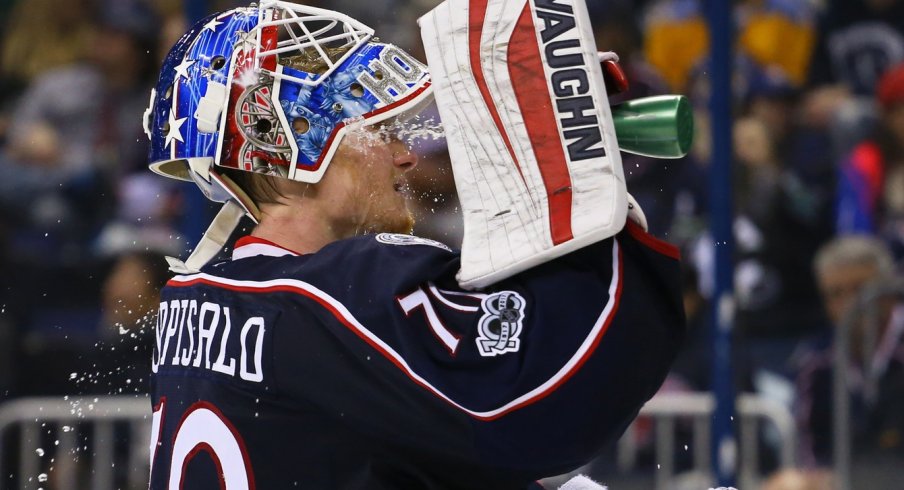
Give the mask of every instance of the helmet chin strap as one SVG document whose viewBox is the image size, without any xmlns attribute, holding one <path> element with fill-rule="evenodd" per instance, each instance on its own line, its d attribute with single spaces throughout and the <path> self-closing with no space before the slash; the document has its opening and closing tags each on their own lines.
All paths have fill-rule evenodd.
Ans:
<svg viewBox="0 0 904 490">
<path fill-rule="evenodd" d="M 172 257 L 166 257 L 171 271 L 178 274 L 190 274 L 197 273 L 220 252 L 246 212 L 242 206 L 232 200 L 228 200 L 222 207 L 189 257 L 185 261 Z"/>
</svg>

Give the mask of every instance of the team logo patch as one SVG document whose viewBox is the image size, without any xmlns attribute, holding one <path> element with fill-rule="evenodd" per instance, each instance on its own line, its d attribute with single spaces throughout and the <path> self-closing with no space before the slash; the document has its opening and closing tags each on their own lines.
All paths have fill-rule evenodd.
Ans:
<svg viewBox="0 0 904 490">
<path fill-rule="evenodd" d="M 524 298 L 516 292 L 510 291 L 502 291 L 488 296 L 483 299 L 481 307 L 484 313 L 480 320 L 478 327 L 479 335 L 476 340 L 477 346 L 481 356 L 490 357 L 511 352 L 517 352 L 520 347 L 520 336 L 523 324 L 525 304 Z"/>
<path fill-rule="evenodd" d="M 406 246 L 413 245 L 425 245 L 440 248 L 451 252 L 452 250 L 446 245 L 440 242 L 410 235 L 387 233 L 381 233 L 376 236 L 377 241 L 385 244 L 392 245 Z"/>
</svg>

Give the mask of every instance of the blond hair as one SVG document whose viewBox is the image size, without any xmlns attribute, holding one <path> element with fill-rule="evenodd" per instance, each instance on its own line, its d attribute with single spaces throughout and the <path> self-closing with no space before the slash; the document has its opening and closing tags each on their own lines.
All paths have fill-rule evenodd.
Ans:
<svg viewBox="0 0 904 490">
<path fill-rule="evenodd" d="M 866 266 L 873 267 L 882 275 L 893 275 L 895 263 L 887 245 L 881 240 L 876 237 L 868 235 L 847 235 L 834 238 L 818 250 L 814 260 L 814 272 L 820 276 L 830 270 L 842 267 L 857 266 Z"/>
</svg>

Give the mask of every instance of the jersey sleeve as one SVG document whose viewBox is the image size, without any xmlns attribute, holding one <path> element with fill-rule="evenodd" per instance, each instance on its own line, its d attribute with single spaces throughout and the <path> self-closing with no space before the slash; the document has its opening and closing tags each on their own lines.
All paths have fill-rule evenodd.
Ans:
<svg viewBox="0 0 904 490">
<path fill-rule="evenodd" d="M 297 329 L 297 337 L 276 342 L 277 350 L 291 346 L 322 346 L 309 366 L 299 366 L 301 356 L 284 352 L 277 356 L 280 389 L 327 405 L 334 404 L 365 429 L 384 438 L 409 433 L 415 446 L 425 440 L 476 458 L 493 454 L 500 465 L 563 468 L 581 462 L 607 438 L 620 433 L 659 386 L 680 343 L 684 325 L 676 256 L 668 247 L 643 237 L 643 230 L 629 226 L 631 230 L 522 273 L 482 291 L 464 291 L 456 286 L 459 254 L 433 242 L 397 236 L 367 237 L 333 244 L 317 254 L 299 274 L 318 292 L 298 307 L 307 318 L 299 322 L 322 325 L 323 330 Z M 317 369 L 324 361 L 337 372 L 314 382 L 289 374 L 295 369 Z M 518 447 L 545 447 L 526 456 Z M 345 384 L 342 388 L 331 385 L 338 378 Z"/>
</svg>

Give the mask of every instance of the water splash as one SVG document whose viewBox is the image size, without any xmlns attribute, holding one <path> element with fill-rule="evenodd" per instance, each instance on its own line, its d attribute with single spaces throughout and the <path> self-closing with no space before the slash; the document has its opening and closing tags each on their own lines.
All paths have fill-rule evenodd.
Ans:
<svg viewBox="0 0 904 490">
<path fill-rule="evenodd" d="M 432 116 L 422 116 L 418 115 L 404 121 L 396 119 L 374 125 L 366 125 L 366 120 L 360 116 L 344 120 L 348 132 L 354 132 L 361 136 L 363 142 L 384 141 L 396 139 L 409 145 L 413 145 L 425 142 L 433 142 L 443 140 L 445 136 L 443 125 Z"/>
<path fill-rule="evenodd" d="M 441 123 L 432 116 L 423 116 L 419 115 L 405 121 L 401 121 L 397 119 L 388 124 L 381 127 L 379 131 L 384 131 L 396 137 L 402 141 L 412 144 L 421 141 L 438 141 L 445 138 L 444 128 Z"/>
</svg>

